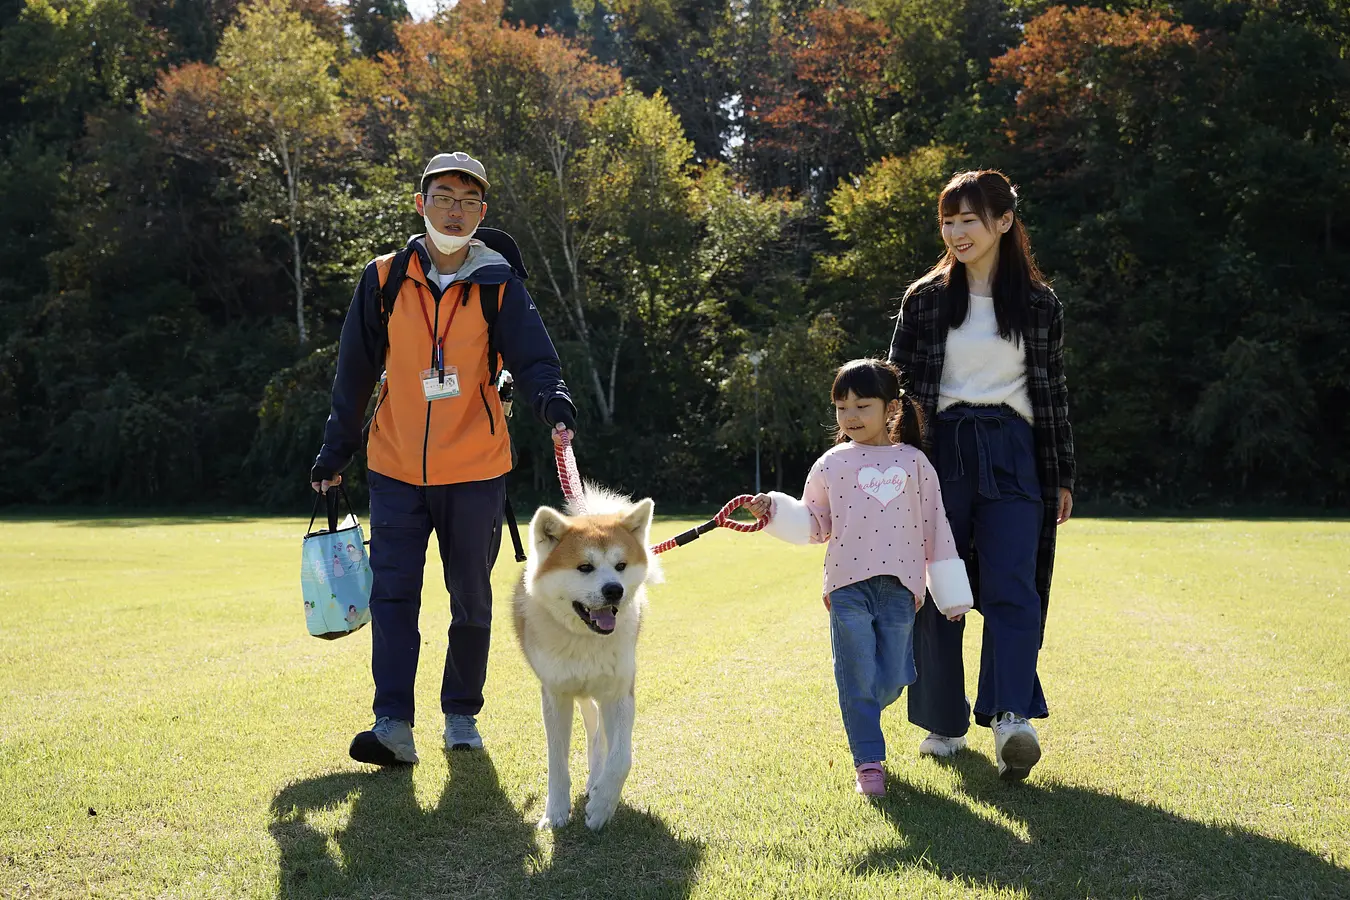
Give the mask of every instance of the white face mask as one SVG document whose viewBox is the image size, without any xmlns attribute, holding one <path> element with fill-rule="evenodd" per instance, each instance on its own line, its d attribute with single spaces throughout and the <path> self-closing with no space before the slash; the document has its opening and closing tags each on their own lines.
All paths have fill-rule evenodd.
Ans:
<svg viewBox="0 0 1350 900">
<path fill-rule="evenodd" d="M 428 237 L 441 253 L 452 254 L 460 250 L 472 239 L 472 235 L 476 233 L 477 227 L 468 236 L 458 236 L 442 233 L 435 228 L 428 217 L 424 216 L 424 220 Z"/>
</svg>

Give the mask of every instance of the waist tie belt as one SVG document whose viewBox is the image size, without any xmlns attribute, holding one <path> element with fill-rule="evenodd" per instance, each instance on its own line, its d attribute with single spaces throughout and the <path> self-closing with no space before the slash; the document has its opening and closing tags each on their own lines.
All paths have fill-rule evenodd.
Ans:
<svg viewBox="0 0 1350 900">
<path fill-rule="evenodd" d="M 989 439 L 988 430 L 996 425 L 1001 433 L 1005 421 L 1017 415 L 1014 411 L 996 407 L 975 407 L 962 405 L 949 408 L 938 414 L 939 423 L 952 424 L 952 438 L 956 460 L 956 471 L 948 476 L 945 480 L 957 480 L 965 476 L 965 466 L 960 444 L 960 435 L 963 426 L 969 425 L 973 430 L 977 456 L 978 476 L 978 494 L 990 500 L 1002 499 L 994 475 L 988 443 Z"/>
</svg>

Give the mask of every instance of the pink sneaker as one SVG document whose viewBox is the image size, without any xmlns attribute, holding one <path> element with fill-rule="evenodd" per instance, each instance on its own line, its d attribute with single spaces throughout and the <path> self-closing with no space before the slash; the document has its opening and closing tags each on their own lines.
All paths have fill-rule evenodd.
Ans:
<svg viewBox="0 0 1350 900">
<path fill-rule="evenodd" d="M 883 769 L 879 763 L 865 763 L 858 766 L 856 770 L 856 791 L 865 796 L 872 797 L 885 796 L 885 777 Z"/>
</svg>

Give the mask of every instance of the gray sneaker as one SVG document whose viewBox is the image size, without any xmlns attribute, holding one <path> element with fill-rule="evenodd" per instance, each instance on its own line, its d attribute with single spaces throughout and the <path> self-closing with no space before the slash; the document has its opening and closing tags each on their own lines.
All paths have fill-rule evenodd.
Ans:
<svg viewBox="0 0 1350 900">
<path fill-rule="evenodd" d="M 482 749 L 483 741 L 476 726 L 476 720 L 474 716 L 458 714 L 446 714 L 444 738 L 446 749 L 453 750 L 473 750 Z"/>
<path fill-rule="evenodd" d="M 411 725 L 406 721 L 389 717 L 379 717 L 371 730 L 359 733 L 352 741 L 348 754 L 355 760 L 375 765 L 386 766 L 405 764 L 416 764 L 419 760 L 416 752 Z"/>
</svg>

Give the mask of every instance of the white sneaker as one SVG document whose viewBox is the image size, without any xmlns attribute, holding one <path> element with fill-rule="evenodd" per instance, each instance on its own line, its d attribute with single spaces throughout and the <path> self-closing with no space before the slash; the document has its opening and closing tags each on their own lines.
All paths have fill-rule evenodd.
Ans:
<svg viewBox="0 0 1350 900">
<path fill-rule="evenodd" d="M 942 758 L 954 756 L 957 752 L 967 747 L 967 740 L 965 736 L 952 737 L 941 735 L 935 732 L 930 732 L 924 740 L 919 744 L 919 754 Z"/>
<path fill-rule="evenodd" d="M 1008 712 L 998 714 L 992 725 L 995 742 L 995 753 L 1000 777 L 1007 780 L 1024 780 L 1042 755 L 1035 729 L 1026 719 Z"/>
</svg>

